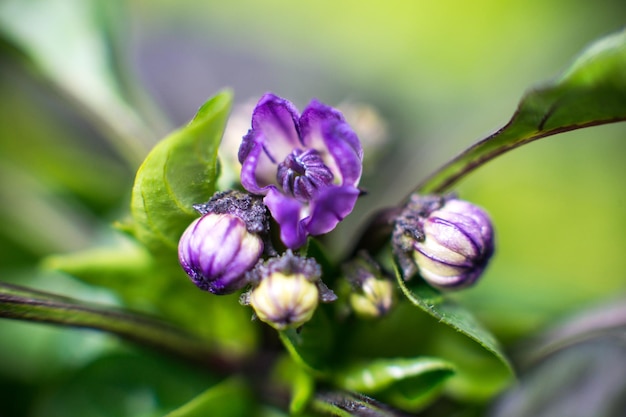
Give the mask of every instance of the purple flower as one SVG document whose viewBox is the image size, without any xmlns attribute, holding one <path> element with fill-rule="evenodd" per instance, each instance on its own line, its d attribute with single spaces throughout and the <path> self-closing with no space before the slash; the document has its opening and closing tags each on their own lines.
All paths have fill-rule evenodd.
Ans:
<svg viewBox="0 0 626 417">
<path fill-rule="evenodd" d="M 403 269 L 405 279 L 409 279 L 417 270 L 422 278 L 435 287 L 444 288 L 462 288 L 473 284 L 482 274 L 494 251 L 494 236 L 491 221 L 487 213 L 479 207 L 463 200 L 428 196 L 413 196 L 411 200 L 396 223 L 394 234 L 394 250 Z"/>
<path fill-rule="evenodd" d="M 351 212 L 360 193 L 357 187 L 362 171 L 362 148 L 357 136 L 345 121 L 340 112 L 315 100 L 310 103 L 300 116 L 291 102 L 271 94 L 266 94 L 260 99 L 252 115 L 252 127 L 244 138 L 239 150 L 239 160 L 242 164 L 241 181 L 243 187 L 251 193 L 264 195 L 264 203 L 280 226 L 281 239 L 287 247 L 294 249 L 303 245 L 308 235 L 321 235 L 334 229 L 338 222 Z"/>
</svg>

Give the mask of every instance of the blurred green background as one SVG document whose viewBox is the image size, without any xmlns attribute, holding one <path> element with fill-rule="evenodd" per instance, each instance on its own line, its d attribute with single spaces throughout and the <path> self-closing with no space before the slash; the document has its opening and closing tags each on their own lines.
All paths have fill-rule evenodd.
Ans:
<svg viewBox="0 0 626 417">
<path fill-rule="evenodd" d="M 313 96 L 329 104 L 364 103 L 377 110 L 386 127 L 387 147 L 378 151 L 361 184 L 369 193 L 341 228 L 326 240 L 333 247 L 344 251 L 368 216 L 377 208 L 398 203 L 419 180 L 466 147 L 507 123 L 524 91 L 558 75 L 584 46 L 596 39 L 621 29 L 626 21 L 626 6 L 622 0 L 472 1 L 451 0 L 366 2 L 354 0 L 309 2 L 265 0 L 206 1 L 4 0 L 0 1 L 0 275 L 3 280 L 114 303 L 113 295 L 84 287 L 64 277 L 38 271 L 39 260 L 45 255 L 76 250 L 113 238 L 109 223 L 124 217 L 134 174 L 143 156 L 161 136 L 190 119 L 204 100 L 223 87 L 232 87 L 238 104 L 254 100 L 268 90 L 294 101 L 302 109 Z M 466 178 L 457 188 L 461 196 L 488 209 L 497 227 L 497 254 L 482 281 L 474 288 L 457 295 L 504 341 L 513 342 L 569 312 L 623 294 L 626 289 L 626 201 L 625 126 L 618 124 L 563 134 L 504 155 Z M 29 344 L 24 363 L 52 346 L 49 341 L 36 346 L 30 341 L 35 333 L 60 341 L 57 348 L 77 345 L 72 332 L 0 321 L 0 358 L 12 358 L 20 345 Z M 31 368 L 0 359 L 0 373 L 8 375 L 19 371 L 27 381 Z"/>
</svg>

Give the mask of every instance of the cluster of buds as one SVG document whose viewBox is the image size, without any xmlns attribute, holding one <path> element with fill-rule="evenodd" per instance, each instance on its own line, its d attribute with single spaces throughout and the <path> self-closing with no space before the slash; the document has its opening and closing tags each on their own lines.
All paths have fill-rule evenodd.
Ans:
<svg viewBox="0 0 626 417">
<path fill-rule="evenodd" d="M 206 203 L 193 206 L 203 216 L 192 222 L 180 239 L 178 251 L 180 264 L 196 286 L 217 295 L 229 294 L 248 286 L 252 288 L 241 297 L 242 304 L 251 306 L 260 320 L 280 330 L 290 327 L 299 327 L 312 318 L 319 302 L 333 302 L 337 297 L 321 280 L 321 268 L 314 259 L 304 258 L 294 255 L 289 249 L 283 256 L 271 258 L 265 262 L 260 261 L 262 254 L 276 255 L 268 239 L 269 221 L 266 208 L 260 198 L 239 191 L 218 192 Z"/>
<path fill-rule="evenodd" d="M 178 253 L 180 264 L 196 286 L 217 295 L 228 294 L 249 288 L 240 298 L 242 304 L 251 306 L 257 318 L 277 329 L 298 328 L 311 319 L 319 303 L 335 301 L 337 297 L 321 280 L 321 269 L 316 260 L 295 255 L 292 251 L 303 246 L 308 237 L 328 233 L 352 210 L 361 192 L 358 186 L 362 171 L 363 152 L 358 138 L 339 111 L 314 100 L 300 114 L 290 102 L 272 94 L 265 94 L 253 111 L 251 128 L 243 138 L 238 155 L 242 167 L 240 179 L 245 192 L 234 191 L 218 192 L 206 203 L 193 206 L 201 216 L 189 226 L 180 239 Z M 482 209 L 453 197 L 414 195 L 394 222 L 392 241 L 394 253 L 407 280 L 417 273 L 432 286 L 443 288 L 461 288 L 474 283 L 483 271 L 493 252 L 493 232 L 489 218 Z M 360 254 L 342 267 L 351 290 L 347 300 L 357 317 L 378 318 L 388 313 L 394 304 L 395 286 L 368 255 Z M 280 245 L 288 250 L 281 256 L 275 251 L 270 239 L 270 215 L 279 229 Z"/>
<path fill-rule="evenodd" d="M 413 195 L 395 223 L 392 240 L 395 255 L 402 269 L 404 279 L 408 280 L 417 273 L 428 283 L 438 288 L 455 289 L 466 287 L 474 283 L 482 274 L 494 251 L 494 238 L 491 220 L 484 210 L 472 204 L 451 196 L 427 196 Z"/>
<path fill-rule="evenodd" d="M 294 255 L 291 251 L 304 245 L 308 236 L 329 233 L 352 210 L 361 192 L 357 186 L 361 177 L 363 152 L 359 139 L 338 110 L 313 99 L 300 115 L 293 103 L 272 94 L 265 94 L 253 109 L 251 128 L 243 138 L 237 155 L 242 167 L 240 177 L 242 186 L 248 193 L 232 191 L 217 194 L 206 203 L 193 206 L 202 216 L 189 226 L 179 241 L 178 254 L 180 264 L 196 286 L 214 294 L 228 294 L 252 286 L 241 299 L 243 303 L 252 307 L 257 317 L 278 329 L 300 326 L 311 318 L 319 302 L 332 302 L 337 296 L 322 283 L 320 268 L 316 261 Z M 289 249 L 279 258 L 270 240 L 270 215 L 279 227 L 281 245 Z M 265 263 L 261 259 L 263 254 L 270 257 Z"/>
</svg>

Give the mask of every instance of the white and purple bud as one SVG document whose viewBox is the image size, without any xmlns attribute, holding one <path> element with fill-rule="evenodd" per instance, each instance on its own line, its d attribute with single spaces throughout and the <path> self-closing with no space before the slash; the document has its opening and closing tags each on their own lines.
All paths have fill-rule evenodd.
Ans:
<svg viewBox="0 0 626 417">
<path fill-rule="evenodd" d="M 264 236 L 269 228 L 268 217 L 265 206 L 259 198 L 238 191 L 218 192 L 207 203 L 193 206 L 202 216 L 191 223 L 180 239 L 178 249 L 179 262 L 194 284 L 203 290 L 220 295 L 232 293 L 247 285 L 246 273 L 254 267 L 264 251 Z"/>
<path fill-rule="evenodd" d="M 289 249 L 282 257 L 272 258 L 265 262 L 260 262 L 248 275 L 249 280 L 254 286 L 250 291 L 242 295 L 240 300 L 242 304 L 249 305 L 253 308 L 257 318 L 278 330 L 300 327 L 311 319 L 319 303 L 334 301 L 337 297 L 321 280 L 321 268 L 314 259 L 295 256 Z"/>
<path fill-rule="evenodd" d="M 451 197 L 427 196 L 414 195 L 396 221 L 393 236 L 394 250 L 404 274 L 405 279 L 410 279 L 417 271 L 425 281 L 433 286 L 446 289 L 454 289 L 466 287 L 473 284 L 480 277 L 494 252 L 494 235 L 491 221 L 487 213 L 479 207 L 468 202 Z"/>
<path fill-rule="evenodd" d="M 351 288 L 349 296 L 349 303 L 352 310 L 358 317 L 369 319 L 378 318 L 387 314 L 392 308 L 395 303 L 395 290 L 394 283 L 383 274 L 380 268 L 371 257 L 361 251 L 356 258 L 343 265 L 343 273 Z"/>
</svg>

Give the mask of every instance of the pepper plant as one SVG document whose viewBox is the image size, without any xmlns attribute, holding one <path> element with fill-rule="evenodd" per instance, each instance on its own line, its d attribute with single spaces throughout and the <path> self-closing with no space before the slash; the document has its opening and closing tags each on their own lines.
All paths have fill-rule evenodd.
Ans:
<svg viewBox="0 0 626 417">
<path fill-rule="evenodd" d="M 469 147 L 407 191 L 407 198 L 360 221 L 359 237 L 337 257 L 326 249 L 337 225 L 368 198 L 359 181 L 368 150 L 340 111 L 315 99 L 300 113 L 290 101 L 270 93 L 260 97 L 238 149 L 240 172 L 218 160 L 218 152 L 233 100 L 232 91 L 220 91 L 203 104 L 191 121 L 161 140 L 146 156 L 136 173 L 128 209 L 114 223 L 116 238 L 108 245 L 50 257 L 44 262 L 48 267 L 114 295 L 115 303 L 96 303 L 10 283 L 0 283 L 0 317 L 110 333 L 122 341 L 66 385 L 48 396 L 32 415 L 93 415 L 242 416 L 302 416 L 515 415 L 507 406 L 491 406 L 496 396 L 516 385 L 521 364 L 513 360 L 494 334 L 454 297 L 457 292 L 481 283 L 480 277 L 498 251 L 498 225 L 490 219 L 488 206 L 481 208 L 453 193 L 455 184 L 499 155 L 534 141 L 568 131 L 626 120 L 626 32 L 619 32 L 593 43 L 556 79 L 526 93 L 508 124 Z M 542 359 L 585 337 L 580 333 L 559 334 L 538 353 Z M 140 409 L 115 405 L 136 397 L 138 387 L 148 387 L 151 407 Z M 88 380 L 94 376 L 103 381 L 97 393 L 80 391 L 81 376 Z M 230 189 L 218 187 L 220 174 L 240 178 Z M 150 120 L 133 110 L 140 126 L 150 126 Z"/>
</svg>

